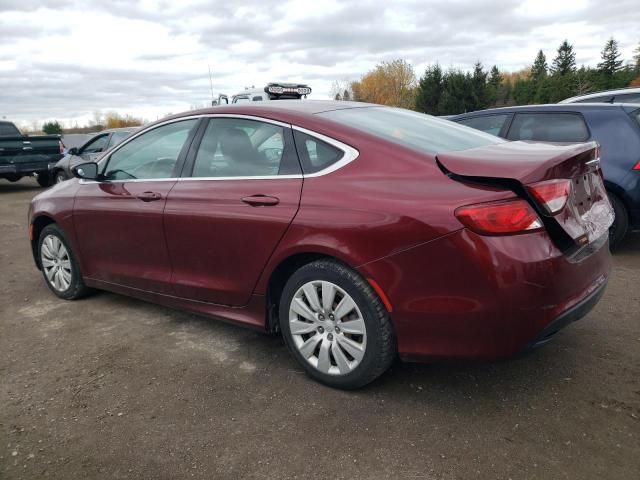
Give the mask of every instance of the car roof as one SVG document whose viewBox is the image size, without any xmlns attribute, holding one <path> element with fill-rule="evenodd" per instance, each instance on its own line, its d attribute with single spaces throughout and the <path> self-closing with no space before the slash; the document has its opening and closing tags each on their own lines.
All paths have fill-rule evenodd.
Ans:
<svg viewBox="0 0 640 480">
<path fill-rule="evenodd" d="M 563 100 L 559 103 L 570 103 L 575 100 L 582 99 L 587 99 L 601 96 L 622 94 L 640 92 L 640 87 L 624 87 L 626 88 L 606 90 L 580 95 L 574 96 Z"/>
<path fill-rule="evenodd" d="M 288 99 L 269 102 L 253 102 L 236 104 L 222 105 L 184 112 L 164 118 L 145 127 L 177 118 L 214 114 L 232 114 L 264 117 L 279 121 L 292 123 L 299 119 L 310 119 L 313 115 L 324 112 L 345 109 L 381 107 L 384 106 L 359 102 L 327 100 L 310 100 Z"/>
<path fill-rule="evenodd" d="M 572 111 L 576 112 L 581 111 L 614 110 L 627 107 L 631 109 L 640 108 L 640 104 L 622 103 L 565 103 L 561 104 L 545 104 L 525 105 L 505 107 L 481 110 L 477 111 L 460 114 L 451 117 L 451 119 L 455 119 L 474 116 L 478 115 L 506 113 L 512 113 L 524 111 L 552 111 L 565 112 Z"/>
</svg>

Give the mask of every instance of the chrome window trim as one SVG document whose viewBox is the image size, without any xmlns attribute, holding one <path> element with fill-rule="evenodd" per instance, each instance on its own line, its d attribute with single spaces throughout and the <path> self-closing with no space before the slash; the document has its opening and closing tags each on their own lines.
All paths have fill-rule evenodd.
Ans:
<svg viewBox="0 0 640 480">
<path fill-rule="evenodd" d="M 293 129 L 318 139 L 326 143 L 335 147 L 344 152 L 343 156 L 340 160 L 317 172 L 309 174 L 303 174 L 303 178 L 311 178 L 323 176 L 331 173 L 345 166 L 355 160 L 359 155 L 359 151 L 356 149 L 344 143 L 322 134 L 300 127 L 293 125 Z"/>
<path fill-rule="evenodd" d="M 337 162 L 317 172 L 309 174 L 256 176 L 221 177 L 183 177 L 173 178 L 114 180 L 102 182 L 80 179 L 80 184 L 110 183 L 127 183 L 169 181 L 175 181 L 179 182 L 204 180 L 209 181 L 234 180 L 265 180 L 288 179 L 299 179 L 320 177 L 331 173 L 345 166 L 355 160 L 360 155 L 358 150 L 333 138 L 305 128 L 268 118 L 245 114 L 234 114 L 213 113 L 207 114 L 193 115 L 171 119 L 142 129 L 126 140 L 116 145 L 112 151 L 98 159 L 96 163 L 99 165 L 117 151 L 139 136 L 162 126 L 182 121 L 206 118 L 235 118 L 258 121 L 296 130 L 336 147 L 344 153 L 343 157 Z"/>
</svg>

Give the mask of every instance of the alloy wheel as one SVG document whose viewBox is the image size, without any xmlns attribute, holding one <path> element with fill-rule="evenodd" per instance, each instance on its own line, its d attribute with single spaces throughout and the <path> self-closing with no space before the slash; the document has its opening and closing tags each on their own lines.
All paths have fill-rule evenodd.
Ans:
<svg viewBox="0 0 640 480">
<path fill-rule="evenodd" d="M 48 235 L 42 240 L 41 251 L 41 264 L 48 282 L 56 291 L 63 292 L 69 288 L 72 278 L 72 269 L 69 254 L 65 246 L 57 236 L 53 235 Z"/>
<path fill-rule="evenodd" d="M 361 312 L 353 298 L 343 289 L 330 281 L 310 281 L 303 285 L 296 291 L 289 308 L 289 326 L 294 345 L 307 362 L 320 372 L 331 375 L 345 375 L 354 370 L 361 362 L 365 354 L 367 341 L 366 325 Z"/>
</svg>

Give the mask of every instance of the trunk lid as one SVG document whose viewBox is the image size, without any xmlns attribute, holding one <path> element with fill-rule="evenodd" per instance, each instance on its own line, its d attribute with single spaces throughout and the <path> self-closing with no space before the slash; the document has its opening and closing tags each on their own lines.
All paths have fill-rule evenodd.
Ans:
<svg viewBox="0 0 640 480">
<path fill-rule="evenodd" d="M 599 163 L 599 146 L 594 142 L 575 144 L 558 144 L 523 142 L 509 142 L 463 151 L 437 154 L 437 161 L 444 173 L 456 180 L 473 184 L 491 185 L 511 190 L 520 197 L 528 201 L 537 212 L 554 241 L 564 250 L 583 246 L 591 243 L 605 235 L 613 221 L 613 210 L 607 196 Z M 571 187 L 566 203 L 560 211 L 551 214 L 531 193 L 531 189 L 540 183 L 560 179 L 570 180 Z"/>
</svg>

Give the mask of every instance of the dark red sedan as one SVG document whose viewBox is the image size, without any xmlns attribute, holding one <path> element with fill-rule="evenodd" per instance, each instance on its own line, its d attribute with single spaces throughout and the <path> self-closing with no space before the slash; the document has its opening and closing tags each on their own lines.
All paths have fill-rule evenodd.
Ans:
<svg viewBox="0 0 640 480">
<path fill-rule="evenodd" d="M 404 359 L 505 357 L 545 342 L 563 326 L 587 313 L 602 296 L 610 269 L 607 232 L 614 217 L 602 183 L 597 144 L 550 145 L 507 142 L 464 126 L 409 111 L 359 103 L 320 101 L 283 101 L 191 111 L 149 125 L 105 154 L 99 162 L 75 166 L 75 180 L 60 184 L 34 198 L 30 213 L 30 237 L 35 260 L 52 292 L 63 299 L 77 299 L 93 288 L 104 289 L 274 332 L 281 332 L 296 359 L 312 377 L 334 387 L 356 388 L 373 380 L 387 369 L 397 354 Z"/>
</svg>

